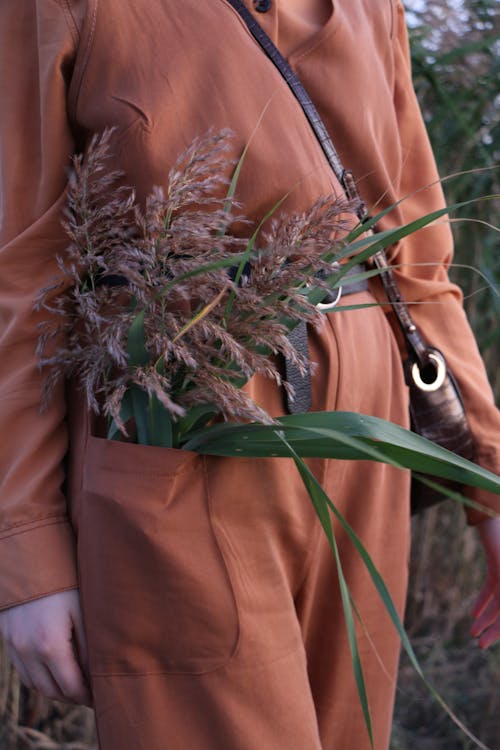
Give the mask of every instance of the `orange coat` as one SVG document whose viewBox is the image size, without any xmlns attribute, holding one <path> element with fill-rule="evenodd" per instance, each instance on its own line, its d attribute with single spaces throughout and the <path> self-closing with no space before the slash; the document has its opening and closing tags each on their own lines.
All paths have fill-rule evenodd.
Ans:
<svg viewBox="0 0 500 750">
<path fill-rule="evenodd" d="M 77 402 L 59 387 L 47 413 L 39 415 L 40 377 L 34 352 L 39 316 L 32 311 L 34 297 L 56 272 L 55 258 L 67 243 L 60 222 L 69 159 L 74 150 L 82 150 L 92 134 L 112 124 L 118 127 L 111 167 L 124 168 L 140 199 L 165 180 L 169 167 L 194 136 L 213 128 L 232 127 L 235 157 L 252 138 L 237 192 L 248 216 L 256 221 L 287 191 L 294 187 L 282 208 L 291 212 L 307 208 L 321 193 L 342 192 L 302 112 L 278 71 L 261 51 L 237 13 L 225 0 L 134 0 L 21 0 L 0 3 L 0 168 L 1 172 L 0 303 L 0 534 L 0 608 L 76 586 L 88 558 L 76 559 L 75 531 L 85 530 L 91 550 L 95 531 L 81 502 L 81 483 L 96 508 L 110 467 L 123 463 L 116 451 L 134 452 L 148 477 L 158 456 L 157 449 L 91 444 L 89 464 L 82 465 L 81 451 L 85 428 Z M 336 3 L 324 27 L 299 44 L 291 22 L 278 25 L 275 4 L 269 13 L 255 15 L 287 56 L 315 103 L 346 166 L 353 170 L 367 204 L 382 208 L 408 195 L 399 208 L 384 219 L 384 227 L 405 222 L 443 205 L 433 158 L 412 87 L 403 9 L 398 0 L 352 0 Z M 391 253 L 406 300 L 436 303 L 414 306 L 414 317 L 430 341 L 445 354 L 459 382 L 477 443 L 479 463 L 492 471 L 500 471 L 498 443 L 500 420 L 476 345 L 462 309 L 461 291 L 447 278 L 453 243 L 448 225 L 441 222 L 399 243 Z M 380 310 L 333 314 L 323 336 L 311 343 L 322 365 L 313 393 L 316 408 L 367 408 L 369 391 L 387 392 L 378 414 L 405 423 L 403 383 L 389 355 L 397 346 Z M 375 555 L 397 591 L 398 607 L 403 607 L 405 580 L 397 584 L 398 566 L 405 563 L 408 540 L 408 481 L 391 479 L 394 495 L 374 505 L 365 531 L 378 539 Z M 248 385 L 273 411 L 279 411 L 279 398 L 272 385 L 259 382 Z M 376 494 L 381 469 L 360 464 L 358 477 L 372 477 L 363 487 Z M 211 483 L 224 493 L 219 461 L 212 461 Z M 98 643 L 91 654 L 96 674 L 107 665 Z M 477 491 L 474 498 L 500 510 L 499 498 Z M 222 594 L 220 600 L 230 630 L 233 602 Z M 264 473 L 270 487 L 280 474 L 271 462 Z M 370 342 L 363 320 L 376 328 L 378 338 Z M 346 356 L 344 371 L 336 374 L 336 357 Z M 390 553 L 385 537 L 390 526 L 395 534 Z M 350 508 L 358 522 L 368 506 Z M 326 391 L 331 388 L 344 395 L 332 401 Z M 149 476 L 146 486 L 153 497 L 156 485 Z M 343 484 L 335 473 L 332 492 Z M 376 281 L 371 292 L 383 299 Z M 391 645 L 393 669 L 398 655 Z M 471 523 L 482 517 L 470 512 Z M 246 480 L 259 481 L 255 471 Z"/>
</svg>

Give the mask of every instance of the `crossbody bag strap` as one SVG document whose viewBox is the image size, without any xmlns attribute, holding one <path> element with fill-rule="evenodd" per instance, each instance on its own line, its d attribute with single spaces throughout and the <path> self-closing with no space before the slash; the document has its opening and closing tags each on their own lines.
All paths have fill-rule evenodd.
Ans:
<svg viewBox="0 0 500 750">
<path fill-rule="evenodd" d="M 227 0 L 243 19 L 251 33 L 266 54 L 280 72 L 294 95 L 300 104 L 334 173 L 349 199 L 358 202 L 357 215 L 361 222 L 368 218 L 366 207 L 359 194 L 352 172 L 344 167 L 338 153 L 322 120 L 309 95 L 291 67 L 241 0 Z M 386 295 L 393 309 L 404 336 L 410 358 L 414 360 L 422 367 L 428 364 L 427 345 L 415 324 L 399 289 L 396 278 L 383 250 L 379 250 L 373 257 L 374 264 L 382 271 L 380 276 Z M 376 226 L 370 230 L 376 232 Z"/>
<path fill-rule="evenodd" d="M 242 17 L 250 31 L 261 47 L 283 76 L 288 85 L 300 104 L 337 178 L 349 198 L 359 198 L 357 191 L 354 196 L 349 195 L 349 179 L 345 169 L 322 120 L 307 92 L 289 64 L 241 0 L 227 0 Z"/>
</svg>

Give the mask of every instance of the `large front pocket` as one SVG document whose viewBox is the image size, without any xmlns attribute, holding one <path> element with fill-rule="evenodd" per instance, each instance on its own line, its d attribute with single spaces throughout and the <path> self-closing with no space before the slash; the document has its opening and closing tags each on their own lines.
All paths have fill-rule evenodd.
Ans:
<svg viewBox="0 0 500 750">
<path fill-rule="evenodd" d="M 238 639 L 238 616 L 231 582 L 212 527 L 206 484 L 205 458 L 186 451 L 143 446 L 89 437 L 86 454 L 78 536 L 78 555 L 81 592 L 89 650 L 90 670 L 93 674 L 163 672 L 203 673 L 217 669 L 226 663 L 235 651 Z"/>
</svg>

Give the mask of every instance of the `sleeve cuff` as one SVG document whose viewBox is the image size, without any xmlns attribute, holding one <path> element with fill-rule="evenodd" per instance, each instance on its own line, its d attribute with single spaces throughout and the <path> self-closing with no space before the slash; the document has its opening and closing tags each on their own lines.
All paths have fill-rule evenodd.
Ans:
<svg viewBox="0 0 500 750">
<path fill-rule="evenodd" d="M 64 590 L 78 587 L 75 534 L 68 518 L 51 518 L 4 532 L 0 537 L 0 610 Z"/>
</svg>

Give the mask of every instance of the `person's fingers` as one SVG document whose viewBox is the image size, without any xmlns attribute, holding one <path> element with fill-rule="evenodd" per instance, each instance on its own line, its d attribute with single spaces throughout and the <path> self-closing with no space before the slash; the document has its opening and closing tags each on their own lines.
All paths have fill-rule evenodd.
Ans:
<svg viewBox="0 0 500 750">
<path fill-rule="evenodd" d="M 79 704 L 92 705 L 90 691 L 85 678 L 84 667 L 87 657 L 81 614 L 79 592 L 75 590 L 61 592 L 10 608 L 0 615 L 0 628 L 9 651 L 14 657 L 15 665 L 28 687 L 32 687 L 50 698 Z"/>
<path fill-rule="evenodd" d="M 18 654 L 7 646 L 6 648 L 8 656 L 12 664 L 16 670 L 19 676 L 21 681 L 24 686 L 30 689 L 36 689 L 21 659 Z"/>
<path fill-rule="evenodd" d="M 478 644 L 481 649 L 485 649 L 492 645 L 500 640 L 500 620 L 497 620 L 493 625 L 485 630 L 481 635 L 479 639 Z"/>
<path fill-rule="evenodd" d="M 76 656 L 71 639 L 60 641 L 55 649 L 45 656 L 45 665 L 49 671 L 61 694 L 70 701 L 76 704 L 91 706 L 92 702 L 91 695 L 82 670 Z"/>
<path fill-rule="evenodd" d="M 482 611 L 480 616 L 475 619 L 470 630 L 472 636 L 477 636 L 493 624 L 496 620 L 500 620 L 500 603 L 497 598 L 492 596 L 486 606 Z"/>
<path fill-rule="evenodd" d="M 477 618 L 482 612 L 486 605 L 487 605 L 493 594 L 494 587 L 492 578 L 488 576 L 484 584 L 474 605 L 472 612 L 472 617 Z"/>
<path fill-rule="evenodd" d="M 35 689 L 49 699 L 65 702 L 65 695 L 53 677 L 47 665 L 33 657 L 31 660 L 25 659 L 24 663 L 32 681 Z"/>
</svg>

